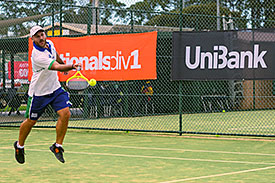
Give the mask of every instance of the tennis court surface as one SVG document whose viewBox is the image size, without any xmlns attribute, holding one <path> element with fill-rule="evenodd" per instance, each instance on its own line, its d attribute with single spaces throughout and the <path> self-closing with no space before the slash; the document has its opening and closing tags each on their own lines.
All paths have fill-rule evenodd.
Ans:
<svg viewBox="0 0 275 183">
<path fill-rule="evenodd" d="M 182 182 L 216 182 L 214 183 L 235 182 L 246 183 L 261 182 L 266 183 L 275 182 L 275 138 L 236 137 L 218 136 L 220 137 L 208 136 L 179 136 L 176 134 L 166 134 L 148 133 L 93 131 L 69 129 L 64 144 L 66 164 L 62 164 L 55 159 L 54 155 L 50 152 L 49 147 L 55 140 L 55 129 L 33 129 L 28 139 L 25 147 L 26 159 L 26 163 L 22 165 L 17 163 L 14 158 L 13 142 L 18 138 L 18 128 L 0 128 L 0 182 L 103 182 L 159 182 L 163 183 Z"/>
</svg>

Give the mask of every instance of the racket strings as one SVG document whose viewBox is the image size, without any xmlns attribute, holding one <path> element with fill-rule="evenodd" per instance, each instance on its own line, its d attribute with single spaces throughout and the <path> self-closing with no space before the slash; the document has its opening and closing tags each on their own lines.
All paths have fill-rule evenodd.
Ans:
<svg viewBox="0 0 275 183">
<path fill-rule="evenodd" d="M 78 79 L 74 79 L 70 80 L 66 83 L 67 87 L 72 90 L 82 90 L 86 89 L 89 85 L 89 84 L 86 80 L 79 78 Z"/>
</svg>

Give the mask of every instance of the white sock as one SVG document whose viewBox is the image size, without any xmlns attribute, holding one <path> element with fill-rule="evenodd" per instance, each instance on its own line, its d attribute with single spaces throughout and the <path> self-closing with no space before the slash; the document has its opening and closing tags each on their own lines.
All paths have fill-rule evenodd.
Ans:
<svg viewBox="0 0 275 183">
<path fill-rule="evenodd" d="M 25 146 L 20 146 L 18 142 L 17 143 L 17 148 L 23 149 L 24 147 Z"/>
<path fill-rule="evenodd" d="M 55 146 L 58 147 L 62 147 L 62 145 L 57 143 L 55 143 Z"/>
</svg>

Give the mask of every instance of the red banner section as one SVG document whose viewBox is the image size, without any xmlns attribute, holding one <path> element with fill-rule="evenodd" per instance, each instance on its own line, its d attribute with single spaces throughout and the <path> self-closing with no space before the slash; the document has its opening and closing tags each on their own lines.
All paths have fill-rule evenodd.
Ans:
<svg viewBox="0 0 275 183">
<path fill-rule="evenodd" d="M 15 61 L 14 64 L 14 79 L 28 79 L 28 62 L 26 61 Z M 8 78 L 11 79 L 11 64 L 12 63 L 8 62 Z"/>
<path fill-rule="evenodd" d="M 60 57 L 66 64 L 81 63 L 82 67 L 81 71 L 83 75 L 89 79 L 93 78 L 99 81 L 116 80 L 137 80 L 156 79 L 156 50 L 157 32 L 150 32 L 148 33 L 122 34 L 112 35 L 87 36 L 74 38 L 62 37 L 52 37 L 46 39 L 52 40 Z M 65 81 L 73 75 L 77 71 L 70 71 L 68 75 L 64 75 L 63 73 L 59 72 L 59 81 Z M 31 65 L 31 60 L 30 58 L 33 47 L 31 38 L 29 41 L 29 65 Z M 31 67 L 29 67 L 29 81 L 32 74 Z"/>
</svg>

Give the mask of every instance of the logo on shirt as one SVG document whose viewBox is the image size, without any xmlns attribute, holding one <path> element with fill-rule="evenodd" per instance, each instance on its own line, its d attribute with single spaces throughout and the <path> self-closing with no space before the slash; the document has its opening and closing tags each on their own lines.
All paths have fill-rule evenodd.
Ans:
<svg viewBox="0 0 275 183">
<path fill-rule="evenodd" d="M 36 72 L 37 73 L 42 71 L 46 69 L 45 68 L 37 69 L 39 70 L 34 70 L 34 69 L 33 67 L 33 72 Z"/>
<path fill-rule="evenodd" d="M 34 118 L 35 118 L 39 115 L 36 113 L 31 113 L 31 117 Z"/>
</svg>

